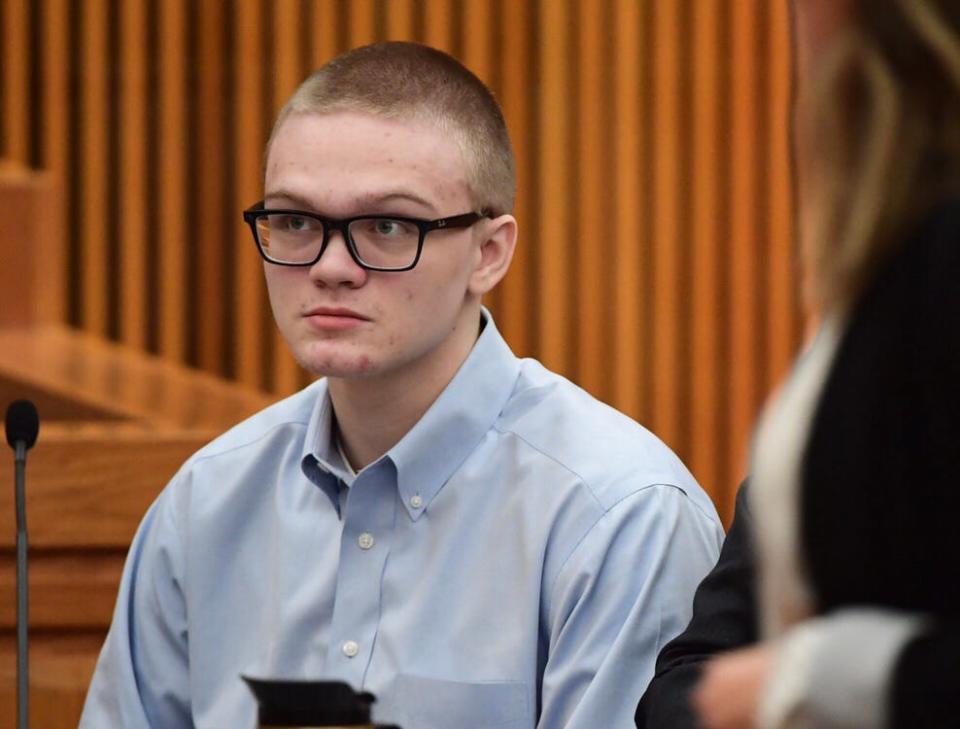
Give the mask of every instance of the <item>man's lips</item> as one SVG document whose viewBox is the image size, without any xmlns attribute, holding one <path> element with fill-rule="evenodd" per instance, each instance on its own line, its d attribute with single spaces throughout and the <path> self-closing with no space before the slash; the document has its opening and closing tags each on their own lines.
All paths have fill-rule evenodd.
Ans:
<svg viewBox="0 0 960 729">
<path fill-rule="evenodd" d="M 322 330 L 341 330 L 350 329 L 371 320 L 367 317 L 350 309 L 339 307 L 318 307 L 308 311 L 304 316 L 312 326 Z"/>
<path fill-rule="evenodd" d="M 361 314 L 350 309 L 337 307 L 318 307 L 307 312 L 304 316 L 313 317 L 337 317 L 350 318 L 368 322 L 369 318 Z"/>
</svg>

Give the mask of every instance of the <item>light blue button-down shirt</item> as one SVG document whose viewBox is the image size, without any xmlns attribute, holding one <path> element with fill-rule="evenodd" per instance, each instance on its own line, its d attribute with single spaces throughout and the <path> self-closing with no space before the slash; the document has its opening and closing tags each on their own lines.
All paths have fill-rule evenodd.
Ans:
<svg viewBox="0 0 960 729">
<path fill-rule="evenodd" d="M 377 695 L 376 718 L 409 729 L 632 728 L 634 707 L 652 675 L 656 654 L 689 620 L 693 590 L 717 558 L 723 532 L 712 504 L 677 457 L 652 434 L 533 360 L 516 359 L 486 313 L 487 323 L 472 353 L 428 412 L 394 448 L 354 477 L 344 465 L 332 436 L 333 410 L 324 379 L 249 419 L 200 450 L 185 464 L 147 513 L 130 550 L 111 627 L 86 701 L 81 728 L 248 729 L 256 725 L 255 703 L 239 674 L 276 678 L 339 679 Z"/>
</svg>

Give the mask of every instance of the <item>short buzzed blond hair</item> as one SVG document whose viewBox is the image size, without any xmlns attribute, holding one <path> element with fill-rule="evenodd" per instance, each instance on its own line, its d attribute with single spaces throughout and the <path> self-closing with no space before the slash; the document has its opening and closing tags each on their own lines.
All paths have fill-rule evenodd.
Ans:
<svg viewBox="0 0 960 729">
<path fill-rule="evenodd" d="M 279 113 L 271 134 L 271 141 L 286 118 L 293 113 L 326 113 L 345 110 L 365 112 L 393 118 L 407 117 L 428 120 L 454 135 L 468 165 L 467 180 L 476 210 L 494 216 L 512 212 L 515 198 L 515 166 L 512 148 L 502 111 L 492 93 L 483 82 L 453 57 L 436 49 L 410 42 L 383 42 L 356 48 L 336 57 L 309 76 L 294 93 Z"/>
</svg>

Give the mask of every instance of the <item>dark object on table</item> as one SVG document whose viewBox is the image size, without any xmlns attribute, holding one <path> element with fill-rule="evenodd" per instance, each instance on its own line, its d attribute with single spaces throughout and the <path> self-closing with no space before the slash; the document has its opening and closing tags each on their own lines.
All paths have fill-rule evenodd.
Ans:
<svg viewBox="0 0 960 729">
<path fill-rule="evenodd" d="M 371 722 L 370 708 L 375 699 L 371 693 L 354 691 L 347 683 L 326 681 L 266 680 L 242 676 L 256 698 L 259 706 L 258 723 L 260 727 L 347 727 L 375 727 Z M 379 725 L 379 729 L 396 729 Z"/>
</svg>

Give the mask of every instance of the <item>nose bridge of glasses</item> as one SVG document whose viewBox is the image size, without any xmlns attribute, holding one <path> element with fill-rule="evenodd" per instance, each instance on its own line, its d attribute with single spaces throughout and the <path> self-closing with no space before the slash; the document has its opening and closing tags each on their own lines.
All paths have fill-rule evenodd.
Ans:
<svg viewBox="0 0 960 729">
<path fill-rule="evenodd" d="M 345 254 L 352 264 L 362 267 L 358 260 L 353 242 L 348 231 L 348 221 L 327 219 L 323 221 L 324 233 L 318 259 L 314 265 L 331 258 L 330 248 L 334 243 L 334 238 L 339 239 L 339 245 L 343 247 L 340 255 Z"/>
</svg>

